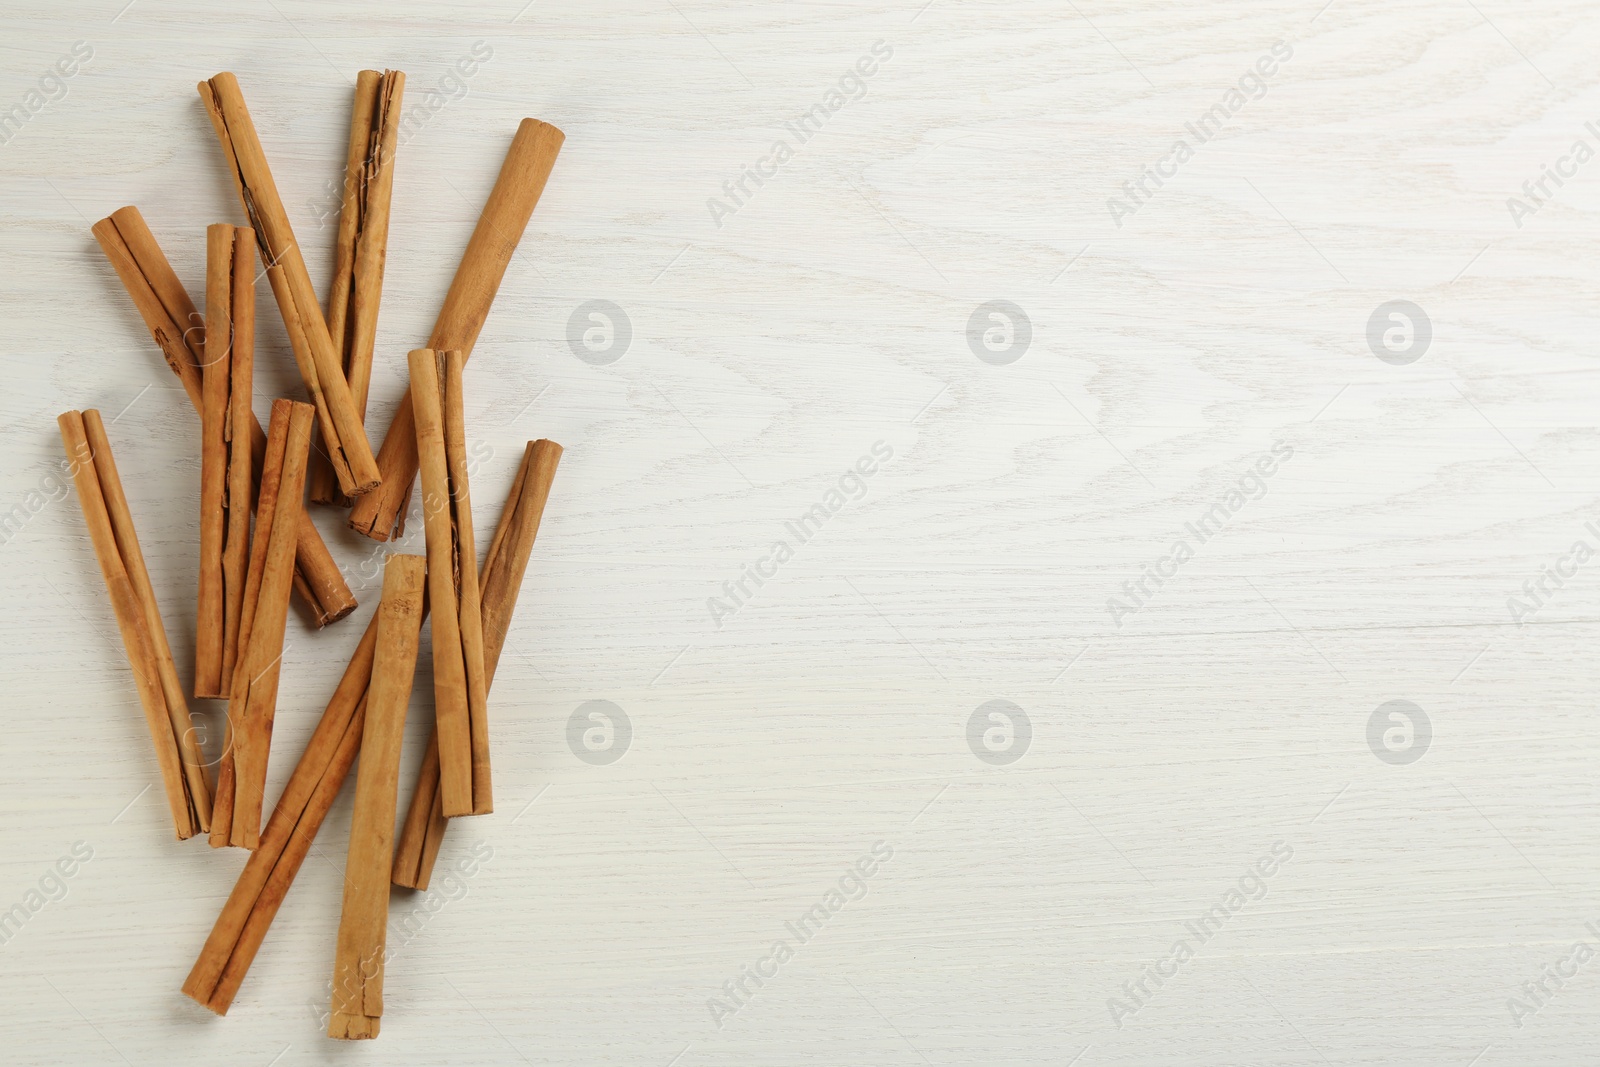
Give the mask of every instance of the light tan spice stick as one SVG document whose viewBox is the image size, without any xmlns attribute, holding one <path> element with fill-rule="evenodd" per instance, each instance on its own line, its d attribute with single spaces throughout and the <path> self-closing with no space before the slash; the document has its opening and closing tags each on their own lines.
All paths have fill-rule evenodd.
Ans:
<svg viewBox="0 0 1600 1067">
<path fill-rule="evenodd" d="M 251 854 L 183 987 L 184 993 L 219 1014 L 225 1014 L 238 990 L 359 751 L 376 640 L 377 618 L 375 614 L 261 835 L 261 846 Z M 491 676 L 508 628 L 532 540 L 529 521 L 535 526 L 561 449 L 550 441 L 530 442 L 508 498 L 481 579 L 486 636 L 486 669 Z M 412 859 L 413 882 L 419 876 L 425 890 L 433 859 L 427 852 L 427 866 L 419 866 L 426 820 L 412 835 L 419 849 Z M 435 768 L 430 784 L 419 785 L 419 792 L 437 802 L 437 748 L 430 744 L 429 753 Z M 439 815 L 433 841 L 434 852 L 446 821 Z M 529 472 L 537 465 L 543 471 L 529 488 Z M 403 861 L 397 852 L 396 867 Z"/>
<path fill-rule="evenodd" d="M 198 414 L 202 405 L 203 321 L 135 206 L 127 206 L 93 225 L 93 232 L 171 368 L 179 378 Z M 297 521 L 298 536 L 295 587 L 311 610 L 318 628 L 338 620 L 352 612 L 357 604 L 337 564 L 308 515 L 303 510 Z M 252 458 L 253 481 L 258 481 L 266 435 L 253 413 L 246 419 Z"/>
<path fill-rule="evenodd" d="M 207 323 L 202 395 L 200 544 L 194 696 L 225 698 L 230 692 L 249 549 L 251 472 L 250 451 L 245 430 L 250 411 L 253 355 L 253 236 L 247 228 L 215 223 L 207 229 Z"/>
<path fill-rule="evenodd" d="M 386 562 L 382 599 L 377 610 L 377 637 L 363 732 L 334 968 L 329 1037 L 344 1039 L 377 1038 L 380 1028 L 393 830 L 396 811 L 401 743 L 417 658 L 428 564 L 423 556 L 392 555 Z"/>
<path fill-rule="evenodd" d="M 358 412 L 364 420 L 369 392 L 376 326 L 384 272 L 397 141 L 405 77 L 402 71 L 362 71 L 358 74 L 335 251 L 335 274 L 329 295 L 327 320 L 330 337 L 342 356 L 342 367 Z M 311 501 L 348 507 L 351 501 L 340 493 L 331 463 L 319 451 L 313 458 L 310 475 Z"/>
<path fill-rule="evenodd" d="M 253 123 L 234 75 L 226 71 L 198 84 L 197 88 L 210 116 L 246 214 L 255 231 L 262 262 L 282 314 L 300 373 L 314 403 L 326 450 L 344 494 L 356 497 L 377 487 L 380 476 L 325 319 L 316 300 L 308 272 L 274 182 Z"/>
<path fill-rule="evenodd" d="M 259 848 L 251 853 L 181 991 L 216 1013 L 225 1015 L 360 749 L 368 689 L 376 644 L 378 615 L 374 615 L 283 791 L 262 835 Z"/>
<path fill-rule="evenodd" d="M 460 352 L 442 353 L 420 348 L 408 354 L 421 470 L 431 612 L 436 726 L 442 787 L 443 814 L 449 817 L 483 814 L 493 811 L 488 769 L 486 691 L 474 539 L 466 467 Z"/>
<path fill-rule="evenodd" d="M 507 636 L 518 594 L 563 448 L 557 444 L 543 439 L 529 443 L 504 507 L 481 574 L 481 599 L 486 686 L 491 683 Z M 442 812 L 439 772 L 439 751 L 436 736 L 430 742 L 396 847 L 391 877 L 394 884 L 426 891 L 447 822 Z"/>
<path fill-rule="evenodd" d="M 544 188 L 565 136 L 558 128 L 529 117 L 522 120 L 453 279 L 427 347 L 436 351 L 458 349 L 469 358 L 507 267 Z M 349 519 L 350 527 L 381 542 L 399 533 L 419 465 L 411 400 L 408 394 L 402 398 L 377 456 L 383 484 L 354 503 Z"/>
<path fill-rule="evenodd" d="M 231 818 L 226 843 L 250 849 L 258 847 L 265 781 L 282 657 L 293 561 L 295 512 L 301 505 L 314 410 L 310 405 L 279 399 L 273 405 L 259 513 L 245 587 L 238 658 L 228 705 L 230 736 L 228 752 L 233 780 Z M 217 846 L 220 826 L 213 828 L 212 844 Z M 273 447 L 281 439 L 281 450 Z"/>
<path fill-rule="evenodd" d="M 184 840 L 208 828 L 211 817 L 211 795 L 185 697 L 170 650 L 107 437 L 97 410 L 65 412 L 57 419 L 80 503 L 120 630 L 153 743 L 177 837 Z"/>
</svg>

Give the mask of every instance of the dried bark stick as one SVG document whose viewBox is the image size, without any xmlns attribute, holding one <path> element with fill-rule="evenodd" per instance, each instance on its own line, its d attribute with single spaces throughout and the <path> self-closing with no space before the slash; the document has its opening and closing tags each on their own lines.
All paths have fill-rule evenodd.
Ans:
<svg viewBox="0 0 1600 1067">
<path fill-rule="evenodd" d="M 327 324 L 331 340 L 342 355 L 342 367 L 358 413 L 364 420 L 370 384 L 375 334 L 385 264 L 395 157 L 405 77 L 402 71 L 362 71 L 358 74 L 335 251 L 335 271 L 328 302 Z M 340 493 L 331 463 L 319 452 L 313 458 L 310 476 L 310 497 L 313 502 L 349 507 L 351 501 Z"/>
<path fill-rule="evenodd" d="M 135 206 L 126 206 L 94 225 L 93 234 L 124 285 L 173 372 L 178 376 L 198 414 L 202 406 L 203 321 Z M 357 604 L 337 564 L 303 508 L 297 522 L 298 535 L 295 586 L 311 610 L 319 628 L 347 616 Z M 254 480 L 258 480 L 266 437 L 253 412 L 247 420 Z"/>
<path fill-rule="evenodd" d="M 286 326 L 299 370 L 316 409 L 326 449 L 343 493 L 356 497 L 377 487 L 380 476 L 336 349 L 315 296 L 308 272 L 274 182 L 253 123 L 234 75 L 225 71 L 197 85 L 226 158 L 243 207 L 255 231 L 262 261 Z"/>
<path fill-rule="evenodd" d="M 412 393 L 421 470 L 431 612 L 436 726 L 439 748 L 443 815 L 451 817 L 491 813 L 493 807 L 489 774 L 485 677 L 475 549 L 467 475 L 460 352 L 437 353 L 427 348 L 409 353 Z"/>
<path fill-rule="evenodd" d="M 251 417 L 254 317 L 253 234 L 247 229 L 219 223 L 208 227 L 207 319 L 212 328 L 206 332 L 202 395 L 200 544 L 194 696 L 225 698 L 231 689 L 249 548 L 251 501 L 251 457 L 245 429 Z"/>
<path fill-rule="evenodd" d="M 486 687 L 491 683 L 508 633 L 517 598 L 562 450 L 558 444 L 543 439 L 529 442 L 486 557 L 480 583 Z M 430 742 L 396 847 L 391 877 L 395 885 L 426 890 L 447 822 L 442 810 L 437 735 Z"/>
<path fill-rule="evenodd" d="M 273 403 L 263 472 L 261 496 L 245 587 L 239 634 L 239 653 L 228 704 L 229 738 L 219 777 L 219 788 L 231 786 L 211 829 L 212 846 L 229 844 L 250 849 L 258 847 L 264 788 L 282 656 L 294 549 L 294 517 L 302 499 L 314 408 L 281 398 Z"/>
<path fill-rule="evenodd" d="M 507 267 L 544 188 L 565 136 L 554 126 L 529 118 L 522 120 L 456 272 L 427 347 L 436 351 L 459 349 L 469 358 Z M 354 503 L 348 522 L 353 529 L 377 540 L 386 541 L 399 531 L 418 469 L 418 460 L 411 398 L 403 395 L 377 457 L 383 484 Z"/>
<path fill-rule="evenodd" d="M 182 992 L 219 1014 L 226 1014 L 359 751 L 376 642 L 377 618 L 375 614 L 262 833 L 260 847 L 250 855 L 184 985 Z M 551 442 L 530 442 L 502 515 L 481 580 L 486 631 L 486 668 L 492 674 L 511 616 L 532 539 L 529 521 L 535 526 L 560 448 Z M 412 835 L 417 844 L 411 870 L 421 873 L 423 889 L 433 860 L 419 868 L 425 822 Z M 540 449 L 543 492 L 528 486 L 535 448 Z M 436 798 L 437 771 L 424 795 Z M 428 750 L 436 762 L 436 746 Z M 397 852 L 396 867 L 403 861 Z"/>
<path fill-rule="evenodd" d="M 427 565 L 422 556 L 394 554 L 386 561 L 383 594 L 377 613 L 376 645 L 361 745 L 361 764 L 356 786 L 334 970 L 329 1036 L 344 1039 L 377 1038 L 383 1009 L 382 992 L 394 819 L 396 814 L 400 754 L 407 705 L 412 687 L 422 621 Z"/>
<path fill-rule="evenodd" d="M 376 613 L 351 657 L 350 662 L 281 795 L 261 838 L 259 848 L 251 853 L 181 990 L 214 1012 L 225 1015 L 360 749 L 379 620 Z"/>
<path fill-rule="evenodd" d="M 184 840 L 210 827 L 211 794 L 186 702 L 106 434 L 97 410 L 65 412 L 57 419 L 89 534 L 109 593 L 153 743 L 177 837 Z"/>
</svg>

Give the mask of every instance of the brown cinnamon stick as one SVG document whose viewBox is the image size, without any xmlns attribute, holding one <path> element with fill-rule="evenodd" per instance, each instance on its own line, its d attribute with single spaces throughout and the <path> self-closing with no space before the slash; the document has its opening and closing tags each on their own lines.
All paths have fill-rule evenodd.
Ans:
<svg viewBox="0 0 1600 1067">
<path fill-rule="evenodd" d="M 377 487 L 380 477 L 336 349 L 315 296 L 308 272 L 274 182 L 253 123 L 234 75 L 225 71 L 197 85 L 221 145 L 243 207 L 255 231 L 262 262 L 282 314 L 299 370 L 316 409 L 326 451 L 344 494 L 356 497 Z"/>
<path fill-rule="evenodd" d="M 396 813 L 401 742 L 417 657 L 427 569 L 425 557 L 393 554 L 386 562 L 382 598 L 377 611 L 376 644 L 365 717 L 333 977 L 333 993 L 328 1035 L 340 1039 L 370 1039 L 378 1036 L 383 1008 L 382 992 L 394 820 Z"/>
<path fill-rule="evenodd" d="M 251 853 L 181 991 L 214 1012 L 225 1015 L 360 749 L 379 620 L 376 613 L 359 643 L 325 711 L 281 795 L 261 838 L 259 848 Z"/>
<path fill-rule="evenodd" d="M 516 601 L 561 454 L 561 445 L 543 439 L 528 443 L 513 486 L 504 507 L 482 571 L 481 596 L 486 687 L 491 683 L 508 633 Z M 391 878 L 395 885 L 427 890 L 447 822 L 442 810 L 439 751 L 437 734 L 430 742 L 396 847 Z"/>
<path fill-rule="evenodd" d="M 211 792 L 187 705 L 108 440 L 98 410 L 65 412 L 57 419 L 89 534 L 109 593 L 151 736 L 177 837 L 184 840 L 208 828 L 211 820 Z"/>
<path fill-rule="evenodd" d="M 211 844 L 257 849 L 268 759 L 282 656 L 294 549 L 294 517 L 301 504 L 314 411 L 310 405 L 281 399 L 274 401 L 269 427 L 258 515 L 245 586 L 239 633 L 239 653 L 228 704 L 229 735 L 219 774 L 219 791 L 227 794 L 213 818 Z"/>
<path fill-rule="evenodd" d="M 521 122 L 457 270 L 426 347 L 437 351 L 459 349 L 467 359 L 483 326 L 506 269 L 543 190 L 565 137 L 560 129 L 528 117 Z M 349 518 L 350 528 L 382 542 L 400 532 L 418 467 L 412 398 L 403 396 L 376 458 L 383 484 L 356 501 Z"/>
<path fill-rule="evenodd" d="M 492 797 L 489 772 L 486 699 L 479 595 L 464 436 L 461 353 L 417 349 L 408 354 L 421 470 L 431 612 L 436 728 L 439 746 L 443 815 L 451 817 L 491 813 Z"/>
<path fill-rule="evenodd" d="M 375 614 L 262 833 L 260 847 L 250 855 L 182 989 L 184 993 L 219 1014 L 225 1015 L 348 773 L 360 747 L 376 641 Z M 481 579 L 486 637 L 486 669 L 491 676 L 505 636 L 532 541 L 529 519 L 534 528 L 561 448 L 550 442 L 530 442 L 506 504 Z M 433 855 L 421 866 L 428 804 L 422 803 L 423 824 L 413 831 L 409 817 L 405 833 L 416 843 L 410 861 L 413 881 L 425 889 Z M 536 446 L 541 457 L 537 465 L 548 470 L 528 485 Z M 437 769 L 430 785 L 418 789 L 427 799 L 437 798 Z M 440 815 L 433 838 L 435 850 L 445 822 Z M 395 869 L 406 861 L 397 848 Z M 437 748 L 428 749 L 436 766 Z"/>
<path fill-rule="evenodd" d="M 202 408 L 203 321 L 136 207 L 127 206 L 92 226 L 94 235 L 127 290 L 172 371 L 178 376 L 198 414 Z M 338 566 L 304 509 L 296 521 L 298 532 L 295 587 L 310 608 L 318 628 L 338 620 L 352 612 L 357 604 Z M 246 419 L 251 451 L 253 480 L 258 482 L 266 436 L 253 413 Z"/>
<path fill-rule="evenodd" d="M 251 417 L 254 319 L 253 236 L 248 229 L 217 223 L 208 227 L 207 300 L 205 347 L 202 388 L 200 565 L 196 627 L 195 697 L 226 697 L 231 688 L 249 549 L 251 501 L 251 458 L 245 429 Z"/>
<path fill-rule="evenodd" d="M 405 77 L 402 71 L 362 71 L 358 74 L 335 251 L 335 271 L 328 302 L 327 322 L 330 337 L 342 356 L 342 367 L 358 413 L 364 420 L 369 390 L 377 318 L 384 272 L 396 149 Z M 309 477 L 311 501 L 348 507 L 351 501 L 340 493 L 331 463 L 319 451 L 313 458 Z"/>
</svg>

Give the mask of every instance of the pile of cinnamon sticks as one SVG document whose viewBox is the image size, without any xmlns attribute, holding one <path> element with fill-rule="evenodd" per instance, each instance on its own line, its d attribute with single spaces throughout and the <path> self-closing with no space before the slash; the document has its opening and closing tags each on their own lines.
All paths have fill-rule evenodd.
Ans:
<svg viewBox="0 0 1600 1067">
<path fill-rule="evenodd" d="M 104 424 L 95 410 L 65 412 L 58 421 L 78 496 L 143 709 L 177 838 L 208 834 L 212 847 L 239 846 L 251 853 L 182 989 L 217 1014 L 225 1014 L 351 768 L 360 754 L 339 928 L 332 954 L 331 1037 L 372 1039 L 380 1031 L 389 885 L 426 889 L 449 819 L 492 813 L 488 694 L 562 450 L 548 439 L 528 442 L 482 568 L 478 567 L 466 443 L 464 367 L 563 143 L 561 130 L 532 118 L 521 121 L 425 347 L 409 352 L 410 385 L 376 453 L 363 424 L 369 397 L 405 79 L 398 71 L 362 71 L 356 86 L 331 283 L 323 310 L 236 77 L 224 72 L 198 85 L 247 223 L 208 226 L 202 317 L 136 207 L 123 207 L 93 226 L 93 234 L 200 417 L 199 553 L 192 685 L 184 686 L 163 624 Z M 291 593 L 298 593 L 317 629 L 350 615 L 357 603 L 306 508 L 310 503 L 350 508 L 349 526 L 380 542 L 399 534 L 420 471 L 426 556 L 393 554 L 386 560 L 381 602 L 264 827 L 265 791 Z M 256 279 L 265 274 L 306 396 L 273 398 L 265 431 L 253 411 Z M 424 619 L 431 628 L 435 728 L 396 842 L 402 736 Z M 226 700 L 226 729 L 220 752 L 208 757 L 188 698 Z"/>
</svg>

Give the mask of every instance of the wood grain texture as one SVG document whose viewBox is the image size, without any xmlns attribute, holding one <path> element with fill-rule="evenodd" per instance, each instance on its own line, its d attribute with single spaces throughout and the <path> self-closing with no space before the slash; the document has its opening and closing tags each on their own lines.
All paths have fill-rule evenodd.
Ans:
<svg viewBox="0 0 1600 1067">
<path fill-rule="evenodd" d="M 1600 565 L 1544 578 L 1597 523 L 1600 158 L 1577 163 L 1573 143 L 1600 145 L 1600 16 L 1566 0 L 1287 0 L 862 3 L 342 4 L 217 5 L 119 2 L 0 13 L 3 111 L 83 40 L 94 54 L 0 149 L 0 307 L 7 325 L 0 602 L 10 745 L 0 800 L 0 911 L 22 901 L 80 840 L 94 855 L 0 947 L 0 1032 L 8 1062 L 327 1063 L 328 962 L 338 923 L 349 787 L 313 847 L 225 1021 L 176 993 L 244 859 L 171 838 L 117 632 L 74 501 L 55 489 L 57 411 L 102 409 L 182 678 L 191 671 L 199 423 L 86 228 L 122 204 L 138 203 L 190 293 L 202 291 L 205 225 L 244 220 L 193 83 L 222 69 L 238 73 L 313 280 L 329 279 L 354 75 L 367 67 L 408 72 L 390 239 L 367 422 L 376 445 L 404 390 L 404 353 L 426 341 L 518 121 L 532 115 L 567 136 L 468 366 L 480 560 L 525 440 L 548 436 L 567 447 L 493 687 L 496 814 L 452 825 L 427 894 L 393 895 L 381 1056 L 425 1063 L 1067 1065 L 1279 1064 L 1482 1066 L 1586 1062 L 1600 1035 L 1600 964 L 1591 961 L 1518 1027 L 1506 1002 L 1593 933 L 1600 739 L 1593 706 Z M 360 617 L 319 632 L 291 616 L 266 800 L 273 803 L 372 614 L 384 552 L 423 550 L 419 505 L 396 545 L 375 545 L 321 507 L 313 514 L 361 603 Z M 1294 856 L 1119 1028 L 1108 1009 L 1280 840 Z M 1294 449 L 1254 495 L 1159 585 L 1144 576 L 1281 441 Z M 1422 358 L 1396 366 L 1373 355 L 1368 320 L 1389 300 L 1415 302 L 1433 327 Z M 968 744 L 973 713 L 999 699 L 1028 714 L 1029 750 L 1009 766 L 982 761 Z M 1002 299 L 1029 316 L 1029 348 L 1005 366 L 977 358 L 966 331 L 976 309 Z M 1410 700 L 1432 723 L 1423 758 L 1391 765 L 1368 746 L 1374 711 Z M 259 316 L 256 408 L 301 389 L 278 315 Z M 803 944 L 789 930 L 881 839 L 894 854 Z M 1202 144 L 1189 132 L 1282 40 L 1293 52 Z M 718 1027 L 707 1007 L 783 938 L 795 952 Z M 425 669 L 414 690 L 400 778 L 408 796 L 433 714 Z M 803 142 L 790 130 L 866 56 L 876 71 Z M 1106 203 L 1160 162 L 1172 173 L 1117 226 Z M 1117 626 L 1106 603 L 1143 579 L 1152 594 Z M 1543 578 L 1539 602 L 1519 628 L 1507 601 Z M 743 581 L 751 593 L 715 621 L 707 602 Z M 830 516 L 802 542 L 788 527 L 820 504 Z"/>
</svg>

